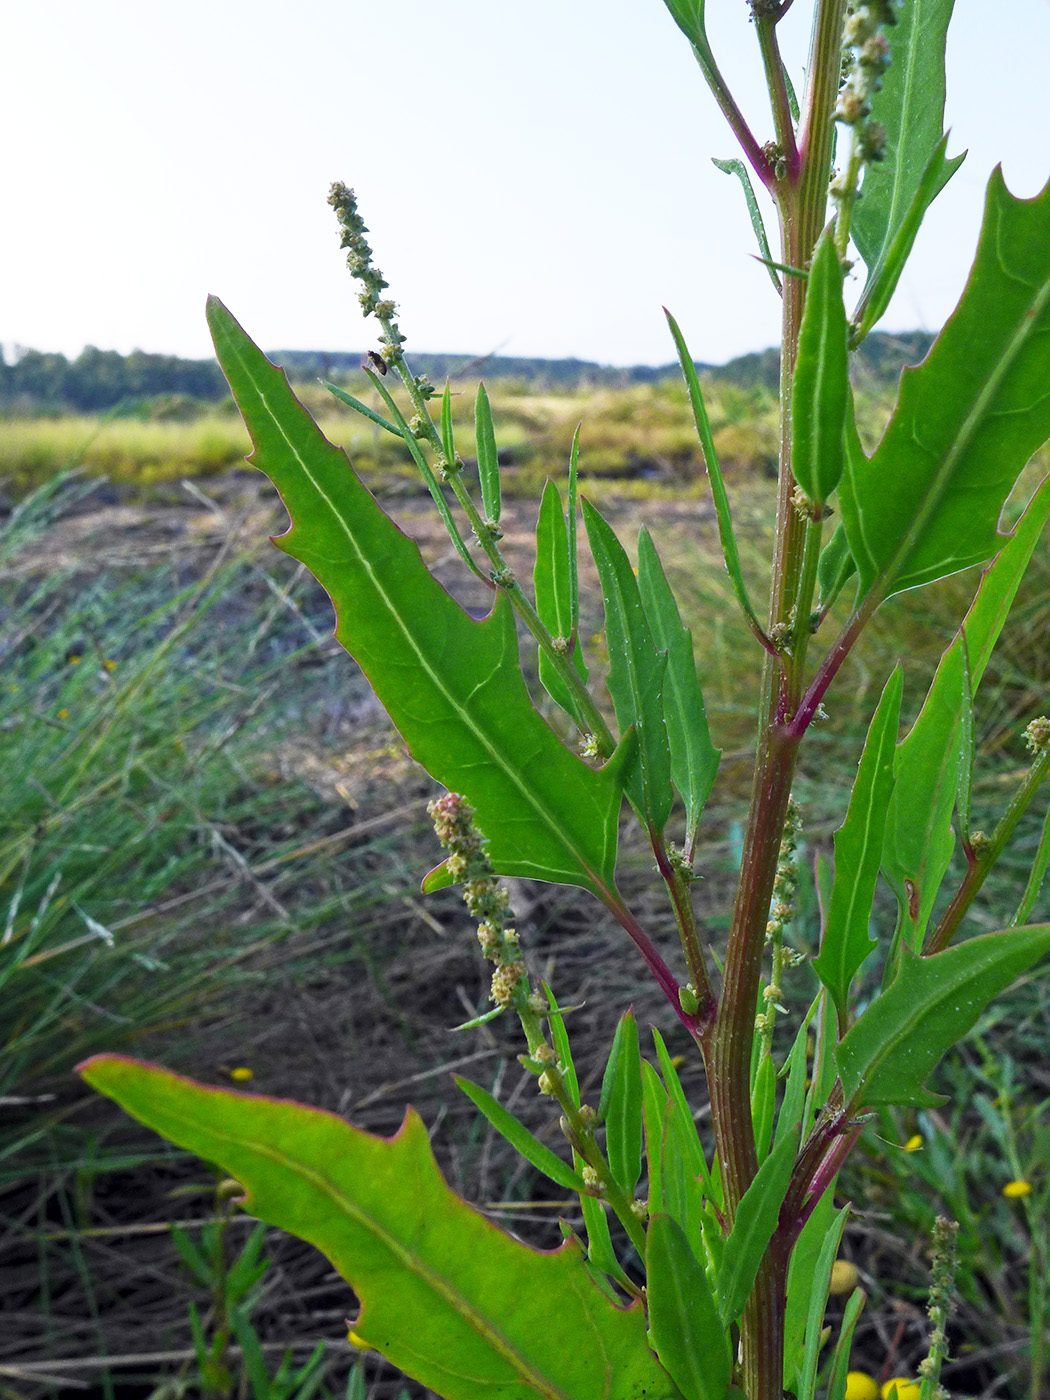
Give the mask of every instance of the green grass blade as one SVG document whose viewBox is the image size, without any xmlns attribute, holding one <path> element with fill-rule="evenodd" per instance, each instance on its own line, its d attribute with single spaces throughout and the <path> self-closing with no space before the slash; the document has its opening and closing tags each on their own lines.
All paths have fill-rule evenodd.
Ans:
<svg viewBox="0 0 1050 1400">
<path fill-rule="evenodd" d="M 695 365 L 676 320 L 665 307 L 665 314 L 674 339 L 681 367 L 687 385 L 694 418 L 712 490 L 724 560 L 736 597 L 749 622 L 758 635 L 762 635 L 762 630 L 749 598 L 740 563 L 728 499 Z"/>
<path fill-rule="evenodd" d="M 782 284 L 773 265 L 773 257 L 764 222 L 747 169 L 739 158 L 713 159 L 712 164 L 723 173 L 736 176 L 741 182 L 750 219 L 760 251 L 761 259 L 766 266 L 771 280 L 777 292 L 782 294 Z"/>
<path fill-rule="evenodd" d="M 562 745 L 532 706 L 520 670 L 516 633 L 509 601 L 501 592 L 489 617 L 477 623 L 443 589 L 425 567 L 417 546 L 396 527 L 356 476 L 342 451 L 328 443 L 293 395 L 283 374 L 270 364 L 220 303 L 212 302 L 210 313 L 218 354 L 254 438 L 254 462 L 279 488 L 294 523 L 280 541 L 281 548 L 306 562 L 336 603 L 338 638 L 356 659 L 416 758 L 439 781 L 471 802 L 496 872 L 579 885 L 600 894 L 612 888 L 622 779 L 615 767 L 594 771 Z"/>
<path fill-rule="evenodd" d="M 825 233 L 818 245 L 810 270 L 809 285 L 798 343 L 798 352 L 792 391 L 792 472 L 805 494 L 816 506 L 825 503 L 837 486 L 845 466 L 845 436 L 849 387 L 846 313 L 843 300 L 843 271 L 831 233 Z"/>
<path fill-rule="evenodd" d="M 498 455 L 490 404 L 484 384 L 479 384 L 475 407 L 475 437 L 481 494 L 485 516 L 492 524 L 498 524 L 501 512 L 501 485 Z"/>
<path fill-rule="evenodd" d="M 798 1145 L 798 1134 L 790 1133 L 777 1143 L 761 1165 L 739 1204 L 731 1231 L 727 1240 L 717 1282 L 717 1291 L 720 1315 L 727 1327 L 739 1318 L 750 1294 L 761 1262 L 777 1224 L 778 1216 L 789 1185 Z"/>
<path fill-rule="evenodd" d="M 675 599 L 648 531 L 643 528 L 639 535 L 637 579 L 642 602 L 657 650 L 668 653 L 663 693 L 664 716 L 670 751 L 671 777 L 686 807 L 686 849 L 691 850 L 699 821 L 716 777 L 721 754 L 712 743 L 702 691 L 698 680 L 691 633 L 683 626 Z"/>
<path fill-rule="evenodd" d="M 1005 501 L 1033 452 L 1050 436 L 1050 244 L 1050 184 L 1033 200 L 1014 199 L 997 170 L 989 182 L 981 236 L 971 275 L 959 304 L 922 365 L 904 371 L 897 408 L 874 456 L 850 460 L 839 493 L 847 533 L 864 592 L 875 588 L 884 598 L 988 560 L 1003 543 L 997 527 Z"/>
<path fill-rule="evenodd" d="M 869 933 L 872 904 L 882 858 L 887 813 L 894 784 L 894 768 L 903 684 L 903 669 L 898 663 L 885 688 L 868 731 L 846 816 L 834 839 L 835 860 L 834 879 L 822 947 L 812 966 L 834 999 L 842 1025 L 846 1017 L 850 985 L 859 968 L 878 945 Z"/>
<path fill-rule="evenodd" d="M 539 1140 L 485 1089 L 455 1074 L 453 1080 L 494 1128 L 528 1161 L 541 1172 L 559 1185 L 574 1192 L 582 1192 L 585 1187 L 583 1178 Z"/>
<path fill-rule="evenodd" d="M 628 1195 L 632 1195 L 641 1175 L 643 1124 L 643 1102 L 642 1073 L 637 1025 L 633 1010 L 629 1008 L 619 1020 L 603 1078 L 598 1114 L 606 1129 L 606 1153 L 612 1174 L 617 1183 Z"/>
<path fill-rule="evenodd" d="M 845 1093 L 852 1104 L 874 1107 L 885 1104 L 935 1106 L 944 1101 L 924 1088 L 924 1081 L 947 1050 L 965 1036 L 989 1002 L 1050 950 L 1050 924 L 981 935 L 932 956 L 921 957 L 904 948 L 899 972 L 891 985 L 868 1007 L 838 1046 L 836 1057 Z"/>
<path fill-rule="evenodd" d="M 705 1269 L 697 1259 L 681 1227 L 669 1215 L 657 1213 L 650 1218 L 646 1246 L 646 1287 L 651 1341 L 657 1355 L 686 1400 L 723 1400 L 731 1378 L 732 1362 L 729 1340 L 721 1321 Z"/>
<path fill-rule="evenodd" d="M 328 381 L 323 381 L 325 388 L 339 400 L 356 411 L 374 424 L 401 439 L 403 435 L 400 429 L 362 402 L 340 387 Z"/>
<path fill-rule="evenodd" d="M 936 148 L 941 141 L 945 98 L 945 46 L 954 0 L 911 0 L 901 8 L 897 23 L 886 32 L 891 44 L 892 60 L 871 103 L 872 117 L 886 130 L 886 157 L 865 167 L 862 199 L 857 202 L 851 221 L 851 235 L 869 271 L 869 279 L 905 221 Z M 952 162 L 939 187 L 943 186 L 958 162 Z"/>
<path fill-rule="evenodd" d="M 261 1219 L 298 1235 L 323 1251 L 358 1296 L 362 1308 L 352 1327 L 360 1339 L 416 1380 L 450 1400 L 476 1400 L 479 1380 L 505 1395 L 538 1395 L 550 1400 L 626 1400 L 641 1394 L 672 1400 L 674 1390 L 646 1345 L 644 1309 L 615 1307 L 588 1278 L 579 1249 L 571 1243 L 554 1252 L 536 1251 L 502 1232 L 449 1189 L 436 1166 L 425 1126 L 411 1109 L 397 1135 L 387 1140 L 359 1131 L 338 1116 L 289 1102 L 209 1088 L 154 1067 L 104 1055 L 80 1067 L 84 1078 L 148 1126 L 220 1166 L 246 1189 L 246 1207 Z"/>
<path fill-rule="evenodd" d="M 664 680 L 667 667 L 667 653 L 658 652 L 640 594 L 638 582 L 625 550 L 611 528 L 587 500 L 583 506 L 584 521 L 601 585 L 609 653 L 609 672 L 607 681 L 622 736 L 633 726 L 637 737 L 637 763 L 628 779 L 628 791 L 636 805 L 644 810 L 647 821 L 658 833 L 664 829 L 672 804 L 670 748 L 664 714 Z"/>
</svg>

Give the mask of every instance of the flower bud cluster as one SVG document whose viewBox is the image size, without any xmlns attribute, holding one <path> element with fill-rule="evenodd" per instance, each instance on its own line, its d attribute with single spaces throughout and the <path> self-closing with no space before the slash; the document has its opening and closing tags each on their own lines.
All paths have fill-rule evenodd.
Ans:
<svg viewBox="0 0 1050 1400">
<path fill-rule="evenodd" d="M 520 986 L 526 998 L 531 994 L 516 932 L 506 921 L 511 913 L 507 893 L 495 877 L 481 834 L 473 824 L 473 810 L 459 794 L 449 792 L 427 806 L 439 840 L 448 853 L 446 868 L 453 879 L 463 887 L 463 897 L 469 911 L 478 921 L 478 939 L 484 956 L 495 964 L 491 990 L 491 999 L 502 1008 L 514 1004 Z"/>
<path fill-rule="evenodd" d="M 1050 747 L 1050 717 L 1041 716 L 1030 722 L 1025 731 L 1025 738 L 1030 751 L 1037 756 L 1044 754 Z"/>
<path fill-rule="evenodd" d="M 844 33 L 844 47 L 848 62 L 846 79 L 839 91 L 834 119 L 854 128 L 860 158 L 864 163 L 884 159 L 886 138 L 882 124 L 870 120 L 871 99 L 881 86 L 883 76 L 891 62 L 890 44 L 882 29 L 896 23 L 900 0 L 865 0 L 862 4 L 855 1 L 850 7 Z M 832 184 L 832 192 L 842 194 Z"/>
<path fill-rule="evenodd" d="M 770 920 L 767 925 L 766 936 L 767 941 L 780 941 L 788 924 L 794 916 L 798 885 L 798 873 L 796 853 L 798 841 L 801 831 L 801 819 L 799 810 L 794 801 L 789 801 L 775 876 Z"/>
<path fill-rule="evenodd" d="M 327 200 L 337 214 L 341 231 L 340 246 L 347 250 L 347 267 L 362 287 L 358 298 L 364 315 L 375 315 L 382 325 L 384 334 L 380 341 L 381 352 L 387 360 L 399 358 L 405 338 L 399 329 L 396 319 L 397 303 L 381 296 L 389 284 L 373 264 L 373 253 L 366 236 L 368 230 L 359 213 L 354 192 L 341 182 L 334 182 Z"/>
<path fill-rule="evenodd" d="M 948 1342 L 946 1327 L 952 1308 L 956 1268 L 956 1239 L 959 1225 L 945 1217 L 937 1216 L 933 1236 L 932 1281 L 928 1305 L 928 1315 L 932 1324 L 928 1355 L 918 1366 L 919 1375 L 927 1382 L 934 1400 L 947 1400 L 947 1393 L 939 1383 L 941 1368 L 948 1355 Z"/>
</svg>

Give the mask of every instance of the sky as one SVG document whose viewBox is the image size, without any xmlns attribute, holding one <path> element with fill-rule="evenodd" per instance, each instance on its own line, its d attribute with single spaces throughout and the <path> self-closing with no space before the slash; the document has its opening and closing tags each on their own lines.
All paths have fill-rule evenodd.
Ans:
<svg viewBox="0 0 1050 1400">
<path fill-rule="evenodd" d="M 686 44 L 659 0 L 296 0 L 181 0 L 178 5 L 125 0 L 53 0 L 47 6 L 0 0 L 0 80 L 7 116 L 0 158 L 0 343 L 75 354 L 85 345 L 201 357 L 211 353 L 203 316 L 205 295 L 216 292 L 264 348 L 357 350 L 374 343 L 372 324 L 361 319 L 325 195 L 334 178 L 354 186 L 412 351 L 582 358 L 606 364 L 667 363 L 673 356 L 660 306 L 673 310 L 697 359 L 716 363 L 777 340 L 779 303 L 753 247 L 739 186 L 709 162 L 738 153 Z M 957 301 L 973 256 L 987 175 L 1000 159 L 1013 193 L 1031 197 L 1050 176 L 1050 132 L 1044 63 L 1050 51 L 1050 0 L 957 0 L 948 51 L 949 153 L 970 149 L 967 161 L 934 207 L 883 327 L 937 329 Z M 772 135 L 746 0 L 707 0 L 709 30 L 718 59 L 761 140 Z M 810 6 L 798 0 L 781 29 L 786 61 L 800 87 Z"/>
</svg>

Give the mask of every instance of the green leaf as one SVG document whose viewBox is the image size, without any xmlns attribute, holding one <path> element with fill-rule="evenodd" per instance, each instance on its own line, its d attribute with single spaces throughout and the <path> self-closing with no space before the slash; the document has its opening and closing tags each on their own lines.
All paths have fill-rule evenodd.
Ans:
<svg viewBox="0 0 1050 1400">
<path fill-rule="evenodd" d="M 749 598 L 740 563 L 728 499 L 695 365 L 677 323 L 671 313 L 664 308 L 666 317 L 674 339 L 682 371 L 686 381 L 695 422 L 711 486 L 725 565 L 739 603 L 753 628 L 761 635 L 761 628 Z"/>
<path fill-rule="evenodd" d="M 863 1290 L 857 1287 L 850 1296 L 845 1306 L 839 1333 L 832 1360 L 832 1365 L 827 1388 L 827 1400 L 846 1400 L 846 1392 L 853 1335 L 859 1318 L 867 1299 Z"/>
<path fill-rule="evenodd" d="M 831 1274 L 850 1209 L 847 1204 L 836 1215 L 825 1235 L 812 1276 L 808 1304 L 803 1357 L 798 1379 L 797 1400 L 814 1400 L 817 1369 Z"/>
<path fill-rule="evenodd" d="M 823 548 L 819 558 L 817 575 L 820 593 L 818 608 L 823 613 L 830 608 L 849 579 L 857 570 L 851 553 L 844 525 L 841 520 Z"/>
<path fill-rule="evenodd" d="M 792 1047 L 787 1059 L 787 1081 L 777 1120 L 774 1143 L 778 1143 L 789 1133 L 794 1132 L 797 1138 L 804 1108 L 807 1071 L 807 1051 L 809 1026 L 819 1006 L 819 993 L 798 1028 Z"/>
<path fill-rule="evenodd" d="M 1050 806 L 1048 806 L 1043 825 L 1039 842 L 1022 899 L 1010 922 L 1011 927 L 1024 924 L 1030 915 L 1043 884 L 1050 861 Z"/>
<path fill-rule="evenodd" d="M 858 346 L 885 313 L 907 261 L 928 208 L 965 158 L 963 154 L 950 160 L 945 156 L 948 138 L 946 134 L 936 146 L 908 207 L 892 236 L 878 252 L 853 318 L 851 340 L 851 348 Z"/>
<path fill-rule="evenodd" d="M 289 1102 L 210 1088 L 157 1068 L 115 1056 L 99 1056 L 80 1067 L 84 1078 L 148 1126 L 221 1167 L 246 1189 L 246 1208 L 259 1218 L 294 1233 L 322 1250 L 360 1299 L 361 1313 L 352 1326 L 359 1337 L 407 1374 L 449 1400 L 475 1400 L 481 1388 L 514 1400 L 631 1400 L 644 1393 L 671 1400 L 675 1392 L 646 1345 L 643 1309 L 614 1307 L 588 1278 L 579 1249 L 571 1243 L 552 1253 L 534 1250 L 501 1231 L 452 1192 L 439 1173 L 422 1120 L 410 1109 L 397 1136 L 387 1140 L 359 1131 L 337 1116 Z"/>
<path fill-rule="evenodd" d="M 815 1275 L 824 1243 L 830 1231 L 837 1228 L 832 1185 L 824 1193 L 807 1220 L 792 1251 L 788 1271 L 784 1353 L 785 1359 L 785 1383 L 797 1397 L 803 1361 L 803 1346 Z"/>
<path fill-rule="evenodd" d="M 471 802 L 496 872 L 578 885 L 599 894 L 612 888 L 621 784 L 615 762 L 596 772 L 568 751 L 532 707 L 520 670 L 515 626 L 508 598 L 500 593 L 488 618 L 476 623 L 426 570 L 416 545 L 387 517 L 353 471 L 343 452 L 328 443 L 293 395 L 283 374 L 265 359 L 221 304 L 212 300 L 209 313 L 218 355 L 256 445 L 251 462 L 272 477 L 292 517 L 292 527 L 277 543 L 309 566 L 335 602 L 338 639 L 359 663 L 416 759 L 439 781 Z"/>
<path fill-rule="evenodd" d="M 799 336 L 797 361 L 792 390 L 792 472 L 808 499 L 821 506 L 836 488 L 844 470 L 847 405 L 849 392 L 846 314 L 843 301 L 843 271 L 832 235 L 827 231 L 818 243 L 811 267 L 807 297 Z"/>
<path fill-rule="evenodd" d="M 738 1205 L 733 1225 L 726 1243 L 718 1278 L 717 1290 L 720 1314 L 727 1327 L 740 1316 L 750 1294 L 761 1262 L 776 1227 L 779 1213 L 788 1189 L 798 1144 L 798 1135 L 792 1131 L 779 1141 L 761 1165 Z"/>
<path fill-rule="evenodd" d="M 763 219 L 747 169 L 742 161 L 735 158 L 729 159 L 712 159 L 714 166 L 724 173 L 737 176 L 742 185 L 749 215 L 760 251 L 761 260 L 766 266 L 771 280 L 778 293 L 782 293 L 782 284 L 773 266 L 773 259 Z"/>
<path fill-rule="evenodd" d="M 397 427 L 379 414 L 338 386 L 328 381 L 324 381 L 324 387 L 338 399 L 352 408 L 371 422 L 401 439 L 402 435 Z"/>
<path fill-rule="evenodd" d="M 577 1073 L 572 1057 L 567 1027 L 565 1023 L 565 1014 L 559 1007 L 553 992 L 548 984 L 542 983 L 542 988 L 547 998 L 551 1011 L 548 1021 L 552 1039 L 564 1076 L 565 1083 L 573 1102 L 579 1107 L 581 1102 Z"/>
<path fill-rule="evenodd" d="M 981 237 L 973 269 L 961 301 L 922 365 L 904 371 L 897 408 L 873 457 L 850 460 L 839 491 L 843 516 L 864 594 L 875 587 L 884 598 L 985 561 L 1003 544 L 997 526 L 1004 504 L 1026 462 L 1050 434 L 1050 187 L 1032 201 L 1013 198 L 997 169 L 990 179 Z"/>
<path fill-rule="evenodd" d="M 476 449 L 483 506 L 487 519 L 494 524 L 498 524 L 501 512 L 501 484 L 497 448 L 490 404 L 483 382 L 478 389 L 475 407 L 475 427 Z"/>
<path fill-rule="evenodd" d="M 834 882 L 821 949 L 812 966 L 835 1000 L 841 1024 L 847 1014 L 850 982 L 868 956 L 878 945 L 868 932 L 876 882 L 882 860 L 887 811 L 894 784 L 894 767 L 904 674 L 899 662 L 886 686 L 868 731 L 844 824 L 834 836 Z"/>
<path fill-rule="evenodd" d="M 618 1282 L 621 1286 L 628 1289 L 633 1285 L 617 1259 L 612 1243 L 605 1206 L 601 1201 L 593 1197 L 585 1195 L 579 1199 L 588 1241 L 588 1260 L 592 1266 Z"/>
<path fill-rule="evenodd" d="M 731 1379 L 732 1361 L 730 1347 L 705 1271 L 696 1258 L 681 1227 L 668 1214 L 656 1213 L 650 1218 L 646 1244 L 646 1284 L 651 1342 L 658 1357 L 687 1400 L 723 1400 Z"/>
<path fill-rule="evenodd" d="M 665 0 L 665 4 L 678 26 L 694 45 L 702 45 L 706 47 L 707 42 L 705 28 L 705 0 Z"/>
<path fill-rule="evenodd" d="M 970 841 L 972 796 L 976 746 L 973 680 L 969 660 L 969 647 L 964 644 L 959 647 L 962 664 L 962 689 L 959 720 L 960 732 L 960 753 L 958 787 L 956 801 L 959 834 L 965 843 Z"/>
<path fill-rule="evenodd" d="M 648 1173 L 648 1203 L 650 1214 L 662 1212 L 670 1215 L 679 1225 L 697 1258 L 703 1258 L 702 1218 L 703 1210 L 703 1191 L 691 1160 L 691 1147 L 674 1103 L 665 1089 L 655 1069 L 647 1061 L 642 1061 L 643 1091 L 643 1112 Z"/>
<path fill-rule="evenodd" d="M 882 124 L 887 136 L 886 158 L 866 167 L 861 197 L 852 216 L 851 235 L 869 271 L 869 285 L 909 216 L 942 136 L 945 95 L 945 46 L 954 0 L 909 0 L 900 13 L 898 23 L 886 32 L 891 44 L 892 61 L 871 104 L 872 118 Z M 961 157 L 946 163 L 922 213 L 961 162 Z"/>
<path fill-rule="evenodd" d="M 574 631 L 572 613 L 569 536 L 559 491 L 554 483 L 548 479 L 542 496 L 537 528 L 534 586 L 537 613 L 551 635 L 574 643 L 572 659 L 581 680 L 587 681 L 587 668 Z M 544 687 L 559 706 L 578 722 L 583 722 L 568 686 L 548 656 L 541 650 L 539 654 L 539 677 Z"/>
<path fill-rule="evenodd" d="M 579 505 L 578 480 L 578 465 L 580 442 L 580 428 L 578 425 L 571 445 L 568 469 L 567 516 L 569 551 L 569 611 L 571 627 L 568 635 L 578 639 L 579 623 L 579 602 L 577 524 Z"/>
<path fill-rule="evenodd" d="M 628 773 L 627 790 L 633 802 L 644 811 L 648 823 L 658 832 L 663 830 L 672 806 L 670 753 L 663 698 L 667 653 L 658 653 L 642 603 L 638 583 L 626 552 L 613 531 L 593 506 L 583 501 L 584 522 L 601 585 L 609 655 L 608 685 L 622 736 L 633 726 L 637 739 L 637 762 Z"/>
<path fill-rule="evenodd" d="M 751 1097 L 755 1146 L 759 1164 L 764 1161 L 769 1152 L 776 1097 L 776 1070 L 771 1053 L 765 1052 L 760 1056 Z"/>
<path fill-rule="evenodd" d="M 895 784 L 888 810 L 882 870 L 897 896 L 900 909 L 902 941 L 917 951 L 920 946 L 939 890 L 956 844 L 951 823 L 958 785 L 962 747 L 961 708 L 965 669 L 961 648 L 966 647 L 972 690 L 976 694 L 996 641 L 1004 625 L 1020 583 L 1050 514 L 1050 479 L 1036 493 L 998 557 L 984 571 L 973 602 L 956 638 L 943 656 L 917 720 L 898 748 L 894 766 Z"/>
<path fill-rule="evenodd" d="M 700 817 L 713 785 L 721 757 L 711 740 L 704 700 L 698 680 L 691 633 L 683 626 L 675 599 L 648 531 L 643 528 L 638 539 L 638 587 L 657 650 L 668 653 L 663 692 L 663 710 L 670 751 L 671 777 L 686 806 L 686 849 L 691 849 Z"/>
<path fill-rule="evenodd" d="M 705 1194 L 715 1200 L 721 1206 L 721 1194 L 714 1190 L 710 1174 L 691 1108 L 688 1102 L 675 1066 L 662 1036 L 657 1028 L 653 1027 L 652 1032 L 665 1087 L 676 1109 L 682 1129 L 682 1138 L 687 1150 L 692 1174 L 700 1178 Z"/>
<path fill-rule="evenodd" d="M 446 465 L 449 469 L 453 469 L 457 456 L 455 447 L 451 408 L 451 394 L 450 383 L 447 379 L 442 398 L 440 420 L 440 427 L 443 453 Z"/>
<path fill-rule="evenodd" d="M 642 1146 L 642 1076 L 637 1025 L 633 1011 L 629 1007 L 618 1023 L 603 1079 L 598 1114 L 606 1129 L 606 1154 L 613 1177 L 619 1186 L 629 1195 L 633 1194 L 641 1174 Z"/>
<path fill-rule="evenodd" d="M 924 1089 L 924 1081 L 945 1052 L 968 1033 L 987 1004 L 1050 949 L 1050 924 L 982 935 L 932 956 L 921 957 L 904 947 L 899 971 L 893 983 L 868 1007 L 837 1047 L 836 1058 L 847 1099 L 856 1106 L 875 1107 L 884 1104 L 935 1106 L 944 1100 Z"/>
<path fill-rule="evenodd" d="M 527 1161 L 556 1183 L 572 1191 L 581 1192 L 586 1188 L 583 1178 L 558 1156 L 541 1142 L 485 1089 L 455 1074 L 454 1081 L 461 1090 L 474 1104 L 490 1123 Z"/>
</svg>

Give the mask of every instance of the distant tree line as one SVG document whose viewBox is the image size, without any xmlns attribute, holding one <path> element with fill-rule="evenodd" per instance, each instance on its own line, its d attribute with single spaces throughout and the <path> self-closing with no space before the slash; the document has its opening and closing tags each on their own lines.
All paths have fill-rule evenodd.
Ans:
<svg viewBox="0 0 1050 1400">
<path fill-rule="evenodd" d="M 194 360 L 135 351 L 126 356 L 88 346 L 73 361 L 61 354 L 22 350 L 10 362 L 0 353 L 0 405 L 35 411 L 57 410 L 89 413 L 107 410 L 125 401 L 180 395 L 203 401 L 217 401 L 229 392 L 215 360 Z"/>
<path fill-rule="evenodd" d="M 228 390 L 215 360 L 193 360 L 134 351 L 128 356 L 87 346 L 76 358 L 24 349 L 8 362 L 0 351 L 0 408 L 10 412 L 101 412 L 120 404 L 179 396 L 205 403 L 221 400 Z M 555 360 L 520 357 L 414 354 L 412 367 L 438 385 L 449 379 L 519 380 L 533 390 L 623 387 L 679 376 L 678 365 L 613 367 L 574 358 Z M 894 383 L 905 365 L 917 363 L 927 352 L 933 338 L 921 331 L 893 335 L 876 332 L 862 345 L 858 358 L 862 370 L 876 383 Z M 339 379 L 360 369 L 360 353 L 309 351 L 275 351 L 270 358 L 285 367 L 293 383 L 326 378 Z M 740 356 L 720 366 L 697 365 L 717 379 L 747 388 L 760 384 L 776 390 L 780 361 L 775 349 Z"/>
</svg>

